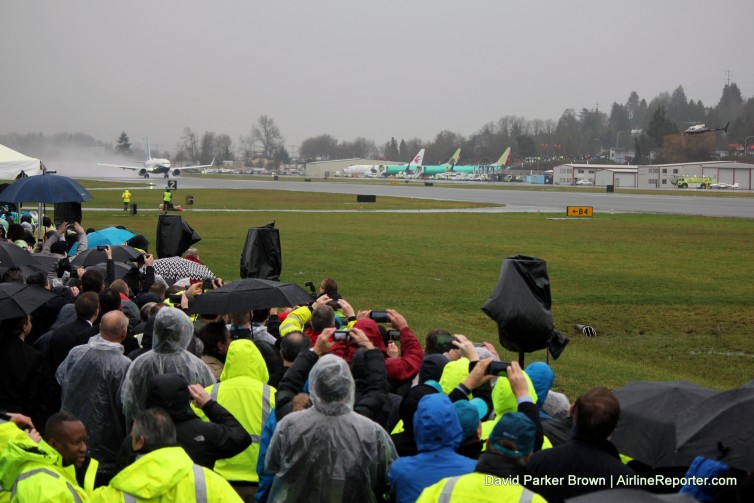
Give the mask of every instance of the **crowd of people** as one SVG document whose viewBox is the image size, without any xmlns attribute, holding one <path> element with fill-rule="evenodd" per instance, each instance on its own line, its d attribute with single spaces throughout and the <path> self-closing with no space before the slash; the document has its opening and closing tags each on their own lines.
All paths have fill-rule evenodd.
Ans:
<svg viewBox="0 0 754 503">
<path fill-rule="evenodd" d="M 560 501 L 597 491 L 640 486 L 632 476 L 650 469 L 624 461 L 609 438 L 620 418 L 620 403 L 609 389 L 596 386 L 572 401 L 552 389 L 556 375 L 547 363 L 501 362 L 494 345 L 440 329 L 427 333 L 421 343 L 400 311 L 357 310 L 342 296 L 334 279 L 326 278 L 309 304 L 190 316 L 190 305 L 210 286 L 201 280 L 168 282 L 155 273 L 147 241 L 140 237 L 141 261 L 125 279 L 115 279 L 111 247 L 106 247 L 106 267 L 31 274 L 12 268 L 3 272 L 2 281 L 37 285 L 56 295 L 29 314 L 0 320 L 0 501 L 217 501 L 304 502 L 315 501 L 374 502 Z M 43 248 L 65 260 L 73 245 L 66 224 L 46 233 Z M 722 501 L 731 495 L 697 487 L 676 487 L 704 501 Z M 86 248 L 86 232 L 74 223 L 78 252 Z M 187 251 L 190 260 L 199 261 L 197 249 Z M 221 287 L 224 281 L 216 279 L 210 287 Z M 716 473 L 730 470 L 720 462 Z"/>
</svg>

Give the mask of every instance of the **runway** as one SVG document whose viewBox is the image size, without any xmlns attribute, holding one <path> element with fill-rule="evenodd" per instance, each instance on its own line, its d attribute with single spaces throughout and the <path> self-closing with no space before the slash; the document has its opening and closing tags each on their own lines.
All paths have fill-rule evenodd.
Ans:
<svg viewBox="0 0 754 503">
<path fill-rule="evenodd" d="M 581 192 L 560 192 L 550 186 L 543 186 L 541 190 L 519 190 L 505 189 L 510 184 L 493 184 L 491 188 L 480 188 L 446 187 L 436 182 L 431 186 L 426 186 L 420 182 L 404 183 L 389 185 L 374 183 L 343 183 L 317 180 L 312 182 L 279 180 L 249 180 L 218 177 L 214 178 L 179 177 L 170 179 L 177 181 L 179 190 L 189 190 L 193 188 L 227 189 L 286 190 L 291 191 L 384 196 L 500 204 L 507 206 L 496 210 L 479 209 L 463 211 L 546 212 L 566 214 L 566 206 L 592 206 L 595 213 L 635 213 L 692 215 L 716 217 L 754 218 L 754 198 L 681 195 L 676 196 L 664 194 L 653 195 L 636 193 L 628 189 L 618 189 L 612 194 L 599 187 Z M 102 178 L 103 181 L 134 182 L 134 187 L 153 182 L 158 189 L 164 188 L 166 180 L 162 178 L 138 179 L 131 177 Z"/>
</svg>

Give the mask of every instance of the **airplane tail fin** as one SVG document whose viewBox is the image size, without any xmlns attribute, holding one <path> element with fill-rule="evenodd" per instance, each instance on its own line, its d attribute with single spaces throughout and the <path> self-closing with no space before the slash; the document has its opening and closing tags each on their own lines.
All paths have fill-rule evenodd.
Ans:
<svg viewBox="0 0 754 503">
<path fill-rule="evenodd" d="M 461 150 L 462 149 L 458 148 L 446 164 L 450 165 L 451 169 L 457 164 L 460 157 Z"/>
<path fill-rule="evenodd" d="M 417 166 L 421 166 L 423 162 L 424 152 L 425 154 L 425 149 L 421 149 L 419 152 L 413 159 L 409 164 L 409 168 L 412 167 Z"/>
<path fill-rule="evenodd" d="M 499 159 L 495 164 L 495 167 L 499 167 L 506 166 L 507 164 L 511 149 L 509 146 L 504 152 Z"/>
<path fill-rule="evenodd" d="M 728 122 L 724 128 L 723 127 L 724 132 L 728 133 L 728 129 L 730 122 Z"/>
<path fill-rule="evenodd" d="M 147 151 L 147 160 L 152 160 L 151 151 L 149 140 L 149 138 L 146 139 Z"/>
</svg>

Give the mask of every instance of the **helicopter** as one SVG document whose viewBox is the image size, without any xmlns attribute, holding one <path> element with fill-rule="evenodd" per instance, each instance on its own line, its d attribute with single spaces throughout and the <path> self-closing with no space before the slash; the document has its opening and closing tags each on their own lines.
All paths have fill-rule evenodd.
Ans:
<svg viewBox="0 0 754 503">
<path fill-rule="evenodd" d="M 722 128 L 709 128 L 704 124 L 697 124 L 690 127 L 685 130 L 684 134 L 688 135 L 701 134 L 718 131 L 722 131 L 727 132 L 730 123 L 729 122 Z"/>
</svg>

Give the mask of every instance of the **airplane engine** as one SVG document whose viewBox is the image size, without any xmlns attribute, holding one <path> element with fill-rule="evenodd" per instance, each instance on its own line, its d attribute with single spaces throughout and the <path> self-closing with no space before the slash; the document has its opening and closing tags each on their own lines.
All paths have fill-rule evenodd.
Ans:
<svg viewBox="0 0 754 503">
<path fill-rule="evenodd" d="M 144 178 L 148 177 L 148 171 L 144 168 L 143 168 L 138 171 L 139 176 L 146 177 Z"/>
<path fill-rule="evenodd" d="M 181 171 L 178 169 L 176 169 L 172 171 L 172 175 L 176 177 L 181 175 Z"/>
</svg>

